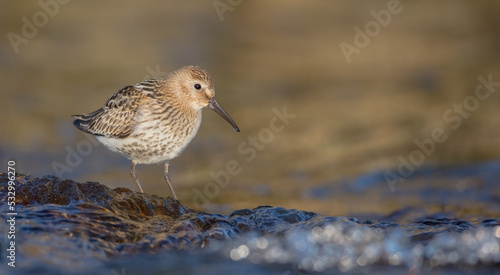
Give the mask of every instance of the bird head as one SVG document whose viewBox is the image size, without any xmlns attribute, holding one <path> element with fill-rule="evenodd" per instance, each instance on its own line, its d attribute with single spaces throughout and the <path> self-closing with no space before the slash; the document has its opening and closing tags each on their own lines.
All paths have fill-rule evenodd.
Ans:
<svg viewBox="0 0 500 275">
<path fill-rule="evenodd" d="M 207 71 L 196 66 L 187 66 L 175 71 L 174 71 L 170 77 L 175 77 L 179 78 L 179 83 L 182 96 L 191 103 L 192 108 L 198 111 L 205 107 L 212 109 L 229 123 L 230 123 L 236 132 L 240 131 L 235 122 L 219 103 L 215 100 L 215 89 L 211 78 Z"/>
</svg>

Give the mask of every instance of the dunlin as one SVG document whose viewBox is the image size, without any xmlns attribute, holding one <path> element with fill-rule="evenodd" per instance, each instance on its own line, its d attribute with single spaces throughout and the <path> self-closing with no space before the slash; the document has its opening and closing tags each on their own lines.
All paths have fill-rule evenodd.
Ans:
<svg viewBox="0 0 500 275">
<path fill-rule="evenodd" d="M 239 128 L 230 116 L 214 98 L 215 94 L 214 86 L 210 76 L 205 70 L 195 66 L 187 66 L 170 73 L 166 78 L 157 78 L 141 82 L 131 86 L 126 86 L 111 96 L 103 107 L 91 113 L 78 115 L 74 115 L 74 125 L 83 132 L 94 135 L 96 139 L 112 151 L 118 152 L 132 160 L 131 174 L 140 192 L 144 192 L 134 171 L 136 164 L 151 164 L 164 163 L 164 178 L 167 182 L 174 197 L 177 197 L 168 176 L 169 161 L 179 156 L 195 136 L 200 126 L 202 118 L 202 109 L 208 106 L 232 125 L 235 131 L 240 132 Z"/>
</svg>

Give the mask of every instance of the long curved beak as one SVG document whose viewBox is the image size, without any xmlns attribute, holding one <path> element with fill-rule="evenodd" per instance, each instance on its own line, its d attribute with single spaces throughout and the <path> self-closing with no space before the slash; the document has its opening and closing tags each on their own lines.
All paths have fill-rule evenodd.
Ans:
<svg viewBox="0 0 500 275">
<path fill-rule="evenodd" d="M 223 108 L 215 99 L 216 98 L 212 98 L 209 102 L 208 107 L 213 110 L 223 118 L 229 123 L 231 124 L 236 132 L 240 132 L 239 128 L 238 127 L 234 121 L 230 116 Z"/>
</svg>

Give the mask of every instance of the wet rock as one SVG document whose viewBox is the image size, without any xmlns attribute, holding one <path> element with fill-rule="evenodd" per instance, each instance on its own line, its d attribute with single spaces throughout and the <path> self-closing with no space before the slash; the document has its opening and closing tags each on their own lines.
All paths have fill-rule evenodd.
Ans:
<svg viewBox="0 0 500 275">
<path fill-rule="evenodd" d="M 481 222 L 481 223 L 483 226 L 492 227 L 496 226 L 500 226 L 500 219 L 486 219 L 482 221 Z"/>
<path fill-rule="evenodd" d="M 462 219 L 422 217 L 409 223 L 400 223 L 397 218 L 402 212 L 388 216 L 391 220 L 376 220 L 339 217 L 327 217 L 311 212 L 268 206 L 238 210 L 228 215 L 207 213 L 186 207 L 176 200 L 153 195 L 137 193 L 124 188 L 111 189 L 96 182 L 80 183 L 51 176 L 36 178 L 16 176 L 16 223 L 17 263 L 25 273 L 56 273 L 108 274 L 112 271 L 119 275 L 123 268 L 132 274 L 139 270 L 143 273 L 155 273 L 179 270 L 192 270 L 193 266 L 209 263 L 218 263 L 213 274 L 240 272 L 241 266 L 259 273 L 288 272 L 321 272 L 330 270 L 353 271 L 363 267 L 377 270 L 381 267 L 432 268 L 465 264 L 472 266 L 483 264 L 490 266 L 500 263 L 500 223 L 498 219 L 486 219 L 481 222 L 474 222 Z M 8 177 L 0 173 L 0 196 L 3 220 L 8 220 Z M 0 240 L 4 248 L 8 242 L 7 235 L 9 224 L 0 222 Z M 4 265 L 0 269 L 3 274 L 13 271 Z"/>
</svg>

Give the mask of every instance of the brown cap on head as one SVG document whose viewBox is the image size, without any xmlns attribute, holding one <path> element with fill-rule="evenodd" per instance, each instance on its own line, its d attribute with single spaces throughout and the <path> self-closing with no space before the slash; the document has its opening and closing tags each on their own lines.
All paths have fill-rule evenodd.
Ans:
<svg viewBox="0 0 500 275">
<path fill-rule="evenodd" d="M 181 70 L 188 70 L 192 79 L 196 79 L 204 82 L 208 84 L 208 88 L 212 90 L 214 90 L 214 85 L 212 80 L 211 77 L 207 71 L 197 66 L 195 66 L 189 65 L 191 66 L 186 66 L 180 69 Z"/>
</svg>

